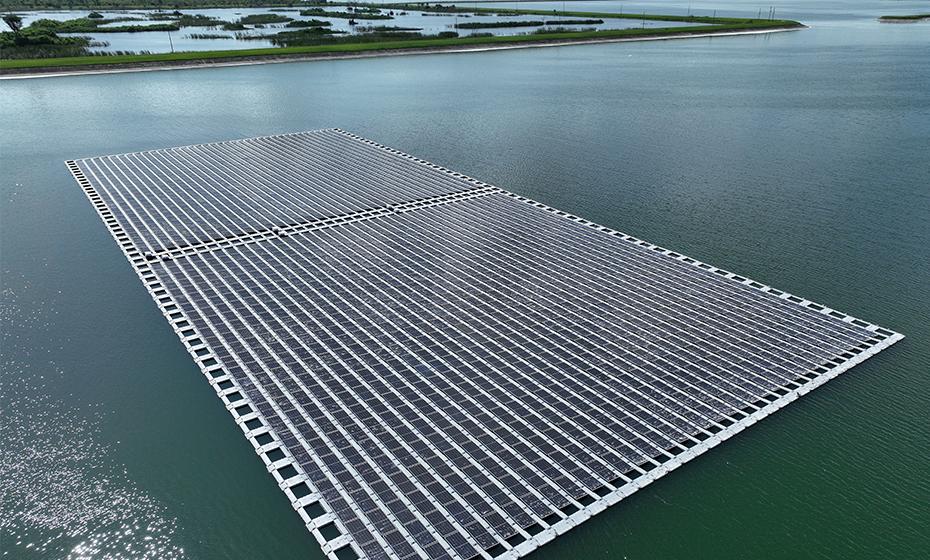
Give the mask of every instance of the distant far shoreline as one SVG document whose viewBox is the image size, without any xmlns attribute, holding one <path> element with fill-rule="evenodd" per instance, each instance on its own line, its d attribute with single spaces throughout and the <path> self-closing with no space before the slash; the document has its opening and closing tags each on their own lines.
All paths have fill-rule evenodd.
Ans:
<svg viewBox="0 0 930 560">
<path fill-rule="evenodd" d="M 879 21 L 885 23 L 914 23 L 925 20 L 930 20 L 930 13 L 925 13 L 921 14 L 899 15 L 884 15 L 879 17 Z"/>
<path fill-rule="evenodd" d="M 416 43 L 435 43 L 439 41 L 400 41 L 393 43 L 377 43 L 365 45 L 341 45 L 341 47 L 361 47 L 337 49 L 331 48 L 261 49 L 262 54 L 255 54 L 251 51 L 210 51 L 152 55 L 137 55 L 142 60 L 101 63 L 80 63 L 67 59 L 55 59 L 43 60 L 47 65 L 23 67 L 0 66 L 0 80 L 133 72 L 179 70 L 325 60 L 332 60 L 443 53 L 461 53 L 606 43 L 631 42 L 761 34 L 806 29 L 802 23 L 782 21 L 775 25 L 758 28 L 678 28 L 674 30 L 622 30 L 616 33 L 602 32 L 594 34 L 571 33 L 569 37 L 549 36 L 520 36 L 490 37 L 483 41 L 451 40 L 446 44 L 421 45 Z"/>
</svg>

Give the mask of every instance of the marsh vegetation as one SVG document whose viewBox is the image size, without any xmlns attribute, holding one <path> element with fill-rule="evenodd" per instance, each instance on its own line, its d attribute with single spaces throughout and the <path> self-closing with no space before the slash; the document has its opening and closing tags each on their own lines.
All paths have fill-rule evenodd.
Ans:
<svg viewBox="0 0 930 560">
<path fill-rule="evenodd" d="M 99 54 L 92 49 L 100 45 L 111 53 L 126 45 L 160 48 L 174 60 L 212 59 L 239 56 L 260 56 L 255 49 L 242 44 L 262 42 L 269 46 L 260 55 L 280 55 L 283 49 L 325 48 L 329 52 L 410 48 L 443 48 L 461 44 L 508 43 L 605 39 L 642 35 L 668 35 L 798 26 L 796 22 L 756 19 L 583 12 L 548 10 L 525 10 L 418 4 L 351 5 L 346 3 L 313 2 L 297 8 L 273 7 L 254 7 L 241 13 L 233 10 L 211 11 L 209 15 L 185 12 L 180 10 L 145 12 L 107 12 L 102 7 L 73 19 L 62 20 L 40 19 L 3 35 L 2 57 L 7 59 L 83 57 Z M 234 41 L 236 50 L 209 51 L 216 46 L 199 47 L 190 40 Z M 147 33 L 158 40 L 129 41 L 116 34 Z M 204 30 L 178 37 L 171 43 L 171 32 L 191 27 Z M 443 16 L 447 20 L 418 24 L 421 15 Z M 113 45 L 96 34 L 114 35 Z M 396 25 L 380 25 L 373 22 L 396 20 Z M 641 20 L 643 25 L 624 23 L 629 19 Z M 476 31 L 463 36 L 457 32 L 466 30 Z M 52 63 L 35 62 L 36 67 Z M 179 39 L 184 46 L 177 50 Z"/>
<path fill-rule="evenodd" d="M 239 19 L 237 23 L 244 25 L 260 25 L 280 23 L 284 23 L 293 21 L 293 18 L 278 14 L 272 13 L 266 14 L 256 14 L 244 16 Z"/>
<path fill-rule="evenodd" d="M 383 20 L 393 19 L 393 15 L 385 14 L 377 9 L 355 9 L 349 6 L 346 11 L 332 11 L 321 8 L 313 8 L 299 11 L 300 15 L 305 16 L 319 16 L 344 19 Z"/>
<path fill-rule="evenodd" d="M 563 19 L 559 20 L 554 20 L 504 21 L 482 22 L 468 22 L 456 24 L 454 28 L 461 29 L 483 29 L 504 28 L 527 27 L 558 26 L 581 25 L 596 25 L 605 23 L 603 19 Z"/>
</svg>

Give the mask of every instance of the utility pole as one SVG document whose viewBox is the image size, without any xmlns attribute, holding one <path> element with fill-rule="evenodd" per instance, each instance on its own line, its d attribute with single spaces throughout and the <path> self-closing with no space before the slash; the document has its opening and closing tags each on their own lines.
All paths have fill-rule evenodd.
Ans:
<svg viewBox="0 0 930 560">
<path fill-rule="evenodd" d="M 167 31 L 168 38 L 169 40 L 170 50 L 172 54 L 174 53 L 173 44 L 170 31 Z"/>
</svg>

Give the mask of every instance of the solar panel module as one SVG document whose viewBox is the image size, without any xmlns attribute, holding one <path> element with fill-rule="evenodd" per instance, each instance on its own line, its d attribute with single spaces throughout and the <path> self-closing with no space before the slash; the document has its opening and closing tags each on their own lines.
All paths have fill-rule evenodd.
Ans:
<svg viewBox="0 0 930 560">
<path fill-rule="evenodd" d="M 67 164 L 178 335 L 323 548 L 331 558 L 519 558 L 903 337 L 899 334 L 560 211 L 337 129 L 333 129 L 71 161 Z"/>
</svg>

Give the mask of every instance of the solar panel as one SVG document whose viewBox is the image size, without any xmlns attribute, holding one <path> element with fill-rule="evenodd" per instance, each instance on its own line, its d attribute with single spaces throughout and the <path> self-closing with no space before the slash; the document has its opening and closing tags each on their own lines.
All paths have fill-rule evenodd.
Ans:
<svg viewBox="0 0 930 560">
<path fill-rule="evenodd" d="M 370 146 L 347 135 L 318 131 L 94 158 L 80 161 L 82 172 L 123 225 L 132 242 L 142 250 L 161 250 L 214 240 L 255 234 L 276 227 L 291 227 L 322 218 L 336 218 L 343 215 L 475 188 L 474 184 L 408 157 L 399 157 L 385 150 L 372 150 Z"/>
<path fill-rule="evenodd" d="M 895 342 L 901 335 L 336 129 L 67 162 L 161 309 L 312 532 L 331 558 L 518 558 Z"/>
</svg>

